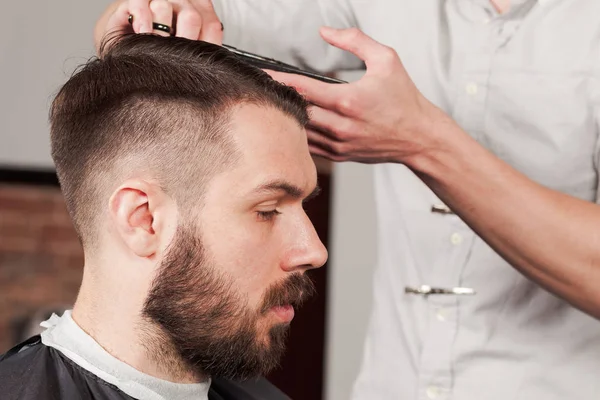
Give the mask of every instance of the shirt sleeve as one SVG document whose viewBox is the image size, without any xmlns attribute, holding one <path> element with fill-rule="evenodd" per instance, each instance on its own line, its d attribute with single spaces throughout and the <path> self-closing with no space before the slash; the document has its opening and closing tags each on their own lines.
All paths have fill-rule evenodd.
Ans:
<svg viewBox="0 0 600 400">
<path fill-rule="evenodd" d="M 319 35 L 319 28 L 324 25 L 339 28 L 347 28 L 357 26 L 350 4 L 347 0 L 213 0 L 215 9 L 224 26 L 224 43 L 247 51 L 252 52 L 300 67 L 324 73 L 335 71 L 361 68 L 363 64 L 356 56 L 327 44 Z"/>
<path fill-rule="evenodd" d="M 595 64 L 594 70 L 592 74 L 590 87 L 591 89 L 591 101 L 593 109 L 594 123 L 596 134 L 596 142 L 594 148 L 593 158 L 596 175 L 596 197 L 595 202 L 600 205 L 600 57 L 597 57 L 597 61 Z"/>
</svg>

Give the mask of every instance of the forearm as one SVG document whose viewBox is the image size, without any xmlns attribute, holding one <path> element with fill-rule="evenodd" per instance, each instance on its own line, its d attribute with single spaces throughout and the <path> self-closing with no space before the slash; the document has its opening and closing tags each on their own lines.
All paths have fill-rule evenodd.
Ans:
<svg viewBox="0 0 600 400">
<path fill-rule="evenodd" d="M 600 292 L 596 289 L 600 280 L 600 206 L 546 188 L 533 182 L 486 150 L 471 138 L 447 117 L 438 115 L 428 127 L 435 133 L 423 152 L 406 162 L 440 198 L 494 249 L 517 269 L 530 278 L 589 314 L 600 317 Z"/>
</svg>

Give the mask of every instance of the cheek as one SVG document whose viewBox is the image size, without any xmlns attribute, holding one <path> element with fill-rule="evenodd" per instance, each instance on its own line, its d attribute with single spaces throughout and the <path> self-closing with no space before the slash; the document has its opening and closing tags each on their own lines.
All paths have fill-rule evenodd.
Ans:
<svg viewBox="0 0 600 400">
<path fill-rule="evenodd" d="M 251 306 L 258 305 L 261 301 L 266 289 L 271 285 L 281 279 L 284 274 L 280 267 L 281 259 L 281 235 L 276 234 L 273 230 L 266 229 L 268 224 L 259 223 L 252 221 L 252 225 L 248 226 L 237 224 L 237 229 L 226 229 L 227 224 L 223 223 L 210 234 L 205 234 L 205 243 L 210 250 L 211 258 L 216 269 L 224 272 L 233 278 L 235 288 L 247 296 Z"/>
</svg>

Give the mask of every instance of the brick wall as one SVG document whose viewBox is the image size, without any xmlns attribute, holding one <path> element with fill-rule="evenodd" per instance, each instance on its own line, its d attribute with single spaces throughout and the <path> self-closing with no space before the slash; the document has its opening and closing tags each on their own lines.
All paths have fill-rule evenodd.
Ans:
<svg viewBox="0 0 600 400">
<path fill-rule="evenodd" d="M 51 186 L 0 184 L 0 354 L 10 348 L 14 341 L 14 331 L 26 318 L 41 310 L 71 306 L 74 302 L 82 276 L 83 253 L 69 218 L 59 188 Z"/>
<path fill-rule="evenodd" d="M 70 307 L 75 300 L 82 276 L 83 253 L 70 221 L 60 192 L 53 174 L 45 174 L 44 182 L 54 182 L 49 185 L 39 185 L 40 176 L 34 172 L 33 179 L 19 171 L 17 180 L 5 175 L 0 168 L 0 355 L 14 344 L 13 330 L 25 318 L 47 309 Z M 318 295 L 306 304 L 296 313 L 288 341 L 286 353 L 281 363 L 281 368 L 271 373 L 268 377 L 274 384 L 294 399 L 320 400 L 323 388 L 326 293 L 327 289 L 327 268 L 321 268 L 313 273 Z M 327 245 L 329 222 L 330 177 L 331 163 L 316 160 L 319 171 L 319 180 L 322 190 L 321 195 L 307 204 L 307 212 L 323 242 Z M 25 185 L 5 182 L 37 182 L 38 184 Z"/>
</svg>

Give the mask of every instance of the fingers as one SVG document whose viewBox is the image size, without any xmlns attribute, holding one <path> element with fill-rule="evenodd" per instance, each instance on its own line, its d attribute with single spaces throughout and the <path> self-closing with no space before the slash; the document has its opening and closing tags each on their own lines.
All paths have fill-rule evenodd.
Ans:
<svg viewBox="0 0 600 400">
<path fill-rule="evenodd" d="M 201 17 L 202 23 L 202 27 L 199 39 L 201 40 L 220 45 L 222 44 L 223 34 L 222 25 L 216 13 L 211 0 L 191 0 L 192 4 Z"/>
<path fill-rule="evenodd" d="M 311 103 L 327 109 L 336 109 L 340 99 L 343 95 L 344 91 L 344 85 L 334 84 L 330 84 L 300 75 L 269 70 L 264 70 L 277 81 L 293 87 Z"/>
<path fill-rule="evenodd" d="M 327 152 L 331 154 L 338 154 L 342 153 L 341 149 L 344 145 L 343 143 L 330 138 L 322 132 L 315 129 L 307 128 L 307 136 L 309 145 L 318 147 Z"/>
<path fill-rule="evenodd" d="M 129 23 L 129 15 L 130 15 L 128 3 L 126 1 L 121 3 L 109 19 L 107 23 L 105 32 L 108 34 L 119 31 L 124 32 L 131 31 L 132 27 Z"/>
<path fill-rule="evenodd" d="M 133 17 L 132 23 L 134 31 L 137 33 L 151 33 L 152 31 L 153 14 L 149 6 L 149 0 L 129 0 L 128 6 L 129 12 Z M 171 24 L 171 18 L 169 17 L 167 26 Z"/>
<path fill-rule="evenodd" d="M 222 26 L 218 17 L 210 0 L 168 0 L 172 5 L 174 13 L 173 22 L 175 28 L 176 36 L 196 40 L 201 40 L 217 44 L 222 44 Z"/>
<path fill-rule="evenodd" d="M 172 25 L 173 19 L 173 7 L 171 3 L 166 0 L 152 0 L 149 5 L 150 7 L 152 21 L 155 23 L 168 26 L 173 29 Z M 165 32 L 157 29 L 153 29 L 152 32 L 158 35 L 165 36 L 170 36 L 170 33 Z M 135 22 L 135 15 L 134 20 Z"/>
<path fill-rule="evenodd" d="M 355 141 L 357 137 L 363 136 L 359 123 L 355 120 L 338 114 L 335 112 L 315 106 L 311 106 L 309 110 L 310 122 L 307 131 L 307 136 L 309 145 L 313 154 L 324 156 L 331 160 L 338 161 L 346 161 L 351 159 L 355 149 Z"/>
<path fill-rule="evenodd" d="M 334 156 L 323 150 L 317 147 L 309 146 L 309 150 L 311 154 L 311 155 L 323 158 L 330 160 L 335 161 Z"/>
<path fill-rule="evenodd" d="M 310 106 L 309 109 L 310 123 L 310 127 L 316 129 L 324 135 L 333 140 L 340 141 L 346 140 L 346 137 L 351 129 L 353 123 L 352 120 L 342 116 L 334 111 L 327 110 L 317 106 Z"/>
<path fill-rule="evenodd" d="M 309 143 L 309 150 L 312 155 L 318 156 L 334 161 L 347 161 L 344 157 L 334 154 L 325 147 L 315 144 Z M 307 130 L 307 134 L 313 133 L 317 133 L 313 131 Z"/>
<path fill-rule="evenodd" d="M 175 30 L 175 36 L 186 38 L 193 40 L 198 40 L 200 36 L 202 27 L 202 18 L 200 14 L 189 0 L 170 0 L 174 11 L 173 22 L 173 26 Z"/>
<path fill-rule="evenodd" d="M 222 25 L 215 11 L 211 0 L 122 0 L 112 4 L 106 11 L 97 23 L 94 34 L 96 46 L 99 50 L 103 38 L 107 33 L 117 31 L 126 32 L 132 30 L 137 33 L 153 33 L 164 36 L 169 36 L 169 33 L 153 28 L 153 23 L 164 25 L 171 28 L 171 34 L 193 40 L 202 40 L 218 44 L 222 44 Z M 129 20 L 131 15 L 131 25 Z"/>
<path fill-rule="evenodd" d="M 357 28 L 343 29 L 336 29 L 328 27 L 322 27 L 320 31 L 322 38 L 334 46 L 352 53 L 364 61 L 369 70 L 377 69 L 384 65 L 388 64 L 395 61 L 399 61 L 398 55 L 393 49 L 378 42 L 367 35 Z"/>
<path fill-rule="evenodd" d="M 128 4 L 127 0 L 122 0 L 109 5 L 109 6 L 98 20 L 94 28 L 94 44 L 98 55 L 100 55 L 104 50 L 106 35 L 115 32 L 131 32 L 132 28 L 128 21 L 129 14 L 128 9 Z"/>
</svg>

